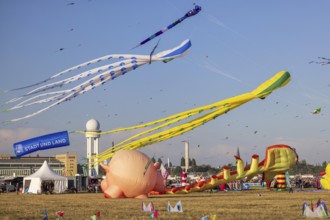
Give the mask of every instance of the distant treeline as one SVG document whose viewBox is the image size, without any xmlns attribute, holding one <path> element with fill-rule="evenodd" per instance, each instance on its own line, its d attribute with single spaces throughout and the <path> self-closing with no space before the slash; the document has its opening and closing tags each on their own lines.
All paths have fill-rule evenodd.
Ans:
<svg viewBox="0 0 330 220">
<path fill-rule="evenodd" d="M 311 174 L 317 176 L 319 176 L 320 172 L 321 172 L 325 171 L 325 169 L 328 163 L 325 161 L 320 164 L 308 164 L 305 160 L 301 160 L 292 168 L 288 171 L 290 175 Z M 211 174 L 215 174 L 219 173 L 222 169 L 222 166 L 216 167 L 211 167 L 213 166 L 202 164 L 204 165 L 197 165 L 196 161 L 193 157 L 192 159 L 189 159 L 189 167 L 188 172 L 201 172 Z M 174 166 L 174 168 L 170 162 L 170 166 L 171 168 L 169 170 L 171 175 L 180 175 L 183 170 L 185 163 L 184 164 L 185 160 L 182 156 L 180 166 Z M 230 169 L 231 170 L 236 170 L 236 166 L 230 163 L 231 164 L 226 164 Z M 156 160 L 161 163 L 162 163 L 161 159 Z M 167 168 L 167 164 L 164 164 L 166 168 Z"/>
<path fill-rule="evenodd" d="M 316 176 L 319 176 L 320 172 L 326 171 L 325 170 L 325 169 L 328 163 L 325 161 L 321 163 L 323 164 L 313 164 L 315 165 L 309 164 L 305 161 L 307 160 L 301 160 L 300 162 L 299 160 L 296 166 L 292 168 L 288 171 L 290 175 L 308 174 L 312 174 Z"/>
</svg>

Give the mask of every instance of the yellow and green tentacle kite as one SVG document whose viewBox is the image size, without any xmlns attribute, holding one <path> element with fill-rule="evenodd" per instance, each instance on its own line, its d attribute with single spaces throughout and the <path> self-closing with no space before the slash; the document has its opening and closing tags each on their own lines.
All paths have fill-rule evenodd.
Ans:
<svg viewBox="0 0 330 220">
<path fill-rule="evenodd" d="M 121 128 L 104 132 L 100 132 L 97 134 L 107 134 L 116 132 L 132 130 L 132 129 L 145 128 L 155 126 L 146 130 L 127 139 L 111 147 L 100 154 L 93 157 L 94 160 L 101 161 L 111 158 L 117 151 L 127 149 L 136 149 L 172 138 L 192 130 L 197 127 L 198 127 L 239 106 L 247 102 L 257 98 L 263 99 L 277 89 L 286 85 L 290 80 L 290 74 L 286 71 L 279 72 L 259 86 L 253 91 L 236 96 L 208 105 L 196 108 L 176 114 L 171 116 L 147 123 L 125 128 Z M 198 114 L 202 115 L 191 120 L 159 132 L 152 134 L 151 133 L 168 126 L 172 125 L 190 117 L 198 115 Z M 75 131 L 78 133 L 95 133 L 93 132 Z M 147 134 L 149 135 L 145 137 L 140 137 Z"/>
</svg>

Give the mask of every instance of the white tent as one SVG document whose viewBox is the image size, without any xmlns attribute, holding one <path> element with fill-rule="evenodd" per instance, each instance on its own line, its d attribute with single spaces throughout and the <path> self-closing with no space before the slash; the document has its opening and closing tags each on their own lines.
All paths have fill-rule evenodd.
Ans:
<svg viewBox="0 0 330 220">
<path fill-rule="evenodd" d="M 36 172 L 29 176 L 24 177 L 23 182 L 23 186 L 24 192 L 32 193 L 34 194 L 41 193 L 41 187 L 42 181 L 52 181 L 54 184 L 54 188 L 53 192 L 56 193 L 60 193 L 64 192 L 67 188 L 68 184 L 68 182 L 67 178 L 58 174 L 51 169 L 48 164 L 45 160 L 43 164 Z"/>
</svg>

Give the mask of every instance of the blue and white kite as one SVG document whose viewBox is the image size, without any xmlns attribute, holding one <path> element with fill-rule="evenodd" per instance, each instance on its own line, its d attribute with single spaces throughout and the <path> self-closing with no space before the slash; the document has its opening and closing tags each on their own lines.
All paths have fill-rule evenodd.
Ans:
<svg viewBox="0 0 330 220">
<path fill-rule="evenodd" d="M 37 104 L 52 103 L 46 107 L 23 117 L 4 121 L 7 122 L 13 122 L 32 117 L 53 107 L 91 90 L 99 86 L 143 65 L 153 62 L 158 61 L 168 62 L 176 58 L 184 56 L 192 45 L 188 38 L 178 46 L 172 49 L 161 52 L 154 55 L 153 54 L 145 55 L 121 54 L 110 54 L 78 65 L 65 70 L 54 75 L 40 82 L 27 86 L 5 91 L 6 92 L 14 91 L 28 88 L 39 85 L 84 67 L 104 61 L 116 59 L 119 59 L 119 61 L 99 67 L 94 68 L 62 80 L 44 85 L 33 90 L 19 97 L 10 100 L 3 105 L 4 106 L 25 99 L 25 100 L 8 109 L 3 111 L 6 112 Z M 52 89 L 61 88 L 68 84 L 84 78 L 90 77 L 91 75 L 92 77 L 86 81 L 73 87 L 68 89 L 49 92 L 48 90 Z"/>
<path fill-rule="evenodd" d="M 187 18 L 191 17 L 197 14 L 202 10 L 201 6 L 195 5 L 195 8 L 192 9 L 188 11 L 185 15 L 174 22 L 161 30 L 160 30 L 144 40 L 139 43 L 139 44 L 132 48 L 133 49 L 134 49 L 148 42 L 158 36 L 164 33 L 168 30 L 172 28 L 178 24 L 180 23 Z"/>
</svg>

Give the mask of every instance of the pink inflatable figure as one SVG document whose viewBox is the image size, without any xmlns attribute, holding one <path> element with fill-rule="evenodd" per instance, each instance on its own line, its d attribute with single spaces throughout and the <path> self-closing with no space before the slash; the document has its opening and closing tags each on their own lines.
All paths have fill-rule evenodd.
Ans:
<svg viewBox="0 0 330 220">
<path fill-rule="evenodd" d="M 138 151 L 134 150 L 122 150 L 115 154 L 111 160 L 108 166 L 104 164 L 100 164 L 106 173 L 106 177 L 101 183 L 101 188 L 104 194 L 105 198 L 148 198 L 148 193 L 152 191 L 164 192 L 166 187 L 163 178 L 158 171 L 157 173 L 158 163 L 152 164 L 150 158 L 144 154 Z"/>
</svg>

